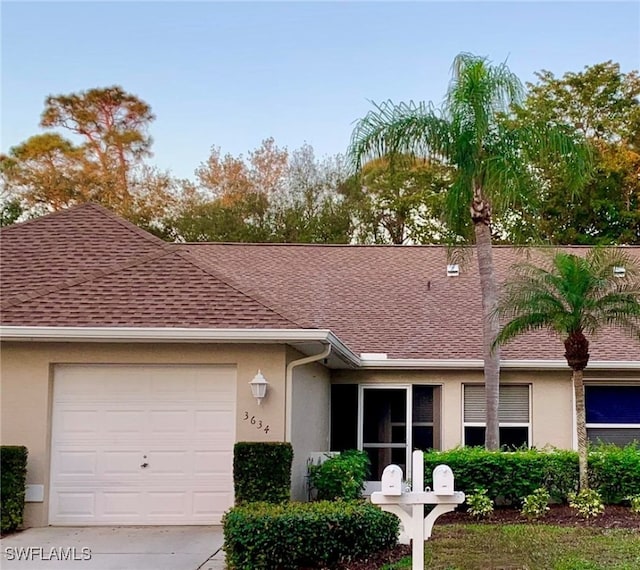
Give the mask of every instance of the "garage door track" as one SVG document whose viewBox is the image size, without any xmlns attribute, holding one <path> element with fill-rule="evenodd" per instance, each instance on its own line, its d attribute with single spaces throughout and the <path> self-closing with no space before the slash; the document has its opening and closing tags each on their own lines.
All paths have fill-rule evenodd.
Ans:
<svg viewBox="0 0 640 570">
<path fill-rule="evenodd" d="M 186 526 L 148 527 L 55 527 L 33 528 L 1 538 L 2 554 L 0 567 L 5 570 L 221 570 L 225 568 L 224 562 L 222 526 Z"/>
</svg>

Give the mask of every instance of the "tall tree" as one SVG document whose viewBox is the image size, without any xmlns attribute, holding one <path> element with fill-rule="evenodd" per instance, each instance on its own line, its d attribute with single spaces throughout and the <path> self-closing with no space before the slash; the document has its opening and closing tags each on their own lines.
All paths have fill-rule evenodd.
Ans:
<svg viewBox="0 0 640 570">
<path fill-rule="evenodd" d="M 4 190 L 15 199 L 23 198 L 26 208 L 37 214 L 43 214 L 51 210 L 58 210 L 92 198 L 92 175 L 83 165 L 83 151 L 68 140 L 56 133 L 45 133 L 33 136 L 9 150 L 9 154 L 0 157 Z"/>
<path fill-rule="evenodd" d="M 87 90 L 67 95 L 49 96 L 46 100 L 40 126 L 47 129 L 64 128 L 71 138 L 66 138 L 58 132 L 47 132 L 36 135 L 11 148 L 8 155 L 0 157 L 3 188 L 14 199 L 19 200 L 28 214 L 36 215 L 65 208 L 89 200 L 99 202 L 125 217 L 135 220 L 142 213 L 135 211 L 140 203 L 149 199 L 148 189 L 159 186 L 148 181 L 151 171 L 144 163 L 144 158 L 150 155 L 151 138 L 147 135 L 147 128 L 154 117 L 148 104 L 118 86 Z"/>
<path fill-rule="evenodd" d="M 132 199 L 129 189 L 130 178 L 132 167 L 140 163 L 143 158 L 150 156 L 151 138 L 147 133 L 147 128 L 154 119 L 150 106 L 136 96 L 126 92 L 119 85 L 105 88 L 96 88 L 67 95 L 47 96 L 41 119 L 41 126 L 47 128 L 63 127 L 80 138 L 86 161 L 99 169 L 102 191 L 101 201 L 107 205 L 121 207 L 130 205 Z"/>
<path fill-rule="evenodd" d="M 363 165 L 361 173 L 350 177 L 342 188 L 349 206 L 353 209 L 356 223 L 356 241 L 363 243 L 434 243 L 442 240 L 445 233 L 442 223 L 442 213 L 447 187 L 451 184 L 453 172 L 451 168 L 435 160 L 428 160 L 405 157 L 403 161 L 397 160 L 391 162 L 385 157 L 372 160 Z"/>
<path fill-rule="evenodd" d="M 483 342 L 484 378 L 486 389 L 486 448 L 499 449 L 499 431 L 498 416 L 500 361 L 499 350 L 492 350 L 492 344 L 499 331 L 499 323 L 495 314 L 498 292 L 492 256 L 492 211 L 505 211 L 531 202 L 536 198 L 534 174 L 530 167 L 534 156 L 549 156 L 572 172 L 570 192 L 578 188 L 588 173 L 588 153 L 573 133 L 546 125 L 530 124 L 513 125 L 504 118 L 509 116 L 511 106 L 521 102 L 523 95 L 522 84 L 505 64 L 493 65 L 486 58 L 464 53 L 455 58 L 452 68 L 452 77 L 441 113 L 425 103 L 386 103 L 379 105 L 358 122 L 353 134 L 349 153 L 358 169 L 364 160 L 387 156 L 390 160 L 407 155 L 438 159 L 456 169 L 455 178 L 446 195 L 445 216 L 449 228 L 461 239 L 472 239 L 476 243 L 483 311 Z"/>
<path fill-rule="evenodd" d="M 290 153 L 276 145 L 273 139 L 265 139 L 259 148 L 248 153 L 247 157 L 223 155 L 218 147 L 213 147 L 210 156 L 196 171 L 198 184 L 189 186 L 179 201 L 177 212 L 168 222 L 176 239 L 192 241 L 209 240 L 218 241 L 344 243 L 351 240 L 351 216 L 338 190 L 346 176 L 343 162 L 338 158 L 317 161 L 311 145 L 306 145 Z"/>
<path fill-rule="evenodd" d="M 513 277 L 507 281 L 495 313 L 507 321 L 494 342 L 494 347 L 503 344 L 520 335 L 540 329 L 547 329 L 560 335 L 564 341 L 566 361 L 573 372 L 578 442 L 580 487 L 584 489 L 588 488 L 587 455 L 587 439 L 583 374 L 589 360 L 589 337 L 608 327 L 616 327 L 636 336 L 640 342 L 640 285 L 638 264 L 620 250 L 593 248 L 584 257 L 557 251 L 547 267 L 539 267 L 530 263 L 515 265 Z M 626 271 L 625 276 L 617 276 L 613 269 L 623 267 Z"/>
<path fill-rule="evenodd" d="M 566 125 L 581 132 L 593 149 L 594 161 L 593 176 L 578 200 L 568 200 L 564 188 L 564 180 L 553 162 L 541 161 L 539 165 L 545 177 L 544 198 L 541 209 L 532 213 L 531 222 L 537 226 L 543 238 L 558 244 L 578 243 L 583 244 L 640 244 L 640 77 L 637 71 L 623 73 L 617 63 L 609 61 L 586 67 L 580 72 L 567 72 L 560 79 L 546 69 L 537 74 L 537 83 L 528 85 L 528 94 L 521 107 L 517 109 L 518 120 L 526 123 L 533 121 L 554 125 Z"/>
</svg>

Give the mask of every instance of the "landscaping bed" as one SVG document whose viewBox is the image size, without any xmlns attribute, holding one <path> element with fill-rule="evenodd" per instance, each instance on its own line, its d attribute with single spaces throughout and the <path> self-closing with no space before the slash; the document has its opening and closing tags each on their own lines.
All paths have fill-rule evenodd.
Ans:
<svg viewBox="0 0 640 570">
<path fill-rule="evenodd" d="M 615 528 L 640 529 L 640 515 L 632 513 L 630 508 L 618 505 L 607 505 L 601 515 L 585 520 L 577 514 L 575 510 L 566 505 L 550 505 L 550 511 L 536 524 L 542 524 L 566 526 L 582 526 L 606 529 Z M 518 509 L 508 508 L 497 508 L 489 518 L 477 520 L 464 512 L 457 512 L 448 513 L 439 517 L 434 528 L 434 532 L 439 524 L 463 524 L 472 522 L 480 524 L 523 524 L 532 522 L 521 514 Z"/>
<path fill-rule="evenodd" d="M 531 521 L 522 515 L 518 509 L 508 508 L 496 509 L 489 518 L 477 520 L 465 512 L 453 512 L 440 516 L 434 527 L 432 539 L 425 544 L 425 551 L 428 558 L 431 547 L 435 550 L 447 550 L 447 547 L 438 548 L 444 541 L 453 545 L 459 540 L 461 548 L 467 548 L 467 541 L 474 541 L 466 535 L 471 526 L 496 527 L 495 532 L 502 534 L 500 527 L 508 532 L 513 525 L 534 527 L 539 534 L 544 534 L 544 527 L 549 527 L 549 535 L 556 535 L 558 527 L 566 528 L 568 533 L 575 532 L 577 537 L 586 540 L 596 537 L 606 536 L 611 532 L 619 531 L 626 537 L 638 535 L 631 547 L 635 554 L 621 554 L 622 561 L 606 562 L 596 566 L 581 565 L 578 555 L 566 554 L 576 558 L 575 568 L 622 569 L 640 568 L 635 565 L 637 560 L 640 564 L 640 515 L 635 514 L 627 507 L 615 505 L 606 506 L 604 512 L 599 516 L 586 520 L 580 517 L 568 505 L 551 505 L 550 510 L 541 521 Z M 411 555 L 411 546 L 399 545 L 396 547 L 373 555 L 364 560 L 354 561 L 337 567 L 341 570 L 387 570 L 410 568 L 411 564 L 407 562 Z M 554 568 L 554 562 L 540 560 L 538 566 L 535 561 L 535 554 L 525 554 L 514 555 L 514 565 L 519 556 L 531 556 L 534 560 L 528 565 L 505 566 L 511 569 L 527 568 L 531 570 Z M 510 551 L 510 547 L 500 546 L 500 539 L 490 536 L 492 532 L 490 528 L 486 528 L 482 538 L 478 535 L 477 540 L 496 542 L 496 550 Z M 469 561 L 467 566 L 432 566 L 438 568 L 457 568 L 464 570 L 482 568 L 485 561 Z M 563 567 L 572 568 L 569 562 Z M 516 538 L 515 542 L 527 542 Z M 425 568 L 430 568 L 429 564 L 425 564 Z M 532 543 L 532 550 L 537 547 Z"/>
</svg>

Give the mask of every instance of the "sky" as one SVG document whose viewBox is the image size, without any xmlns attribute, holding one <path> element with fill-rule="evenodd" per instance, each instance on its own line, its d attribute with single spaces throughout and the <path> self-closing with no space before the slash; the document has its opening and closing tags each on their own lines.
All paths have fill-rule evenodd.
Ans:
<svg viewBox="0 0 640 570">
<path fill-rule="evenodd" d="M 154 140 L 152 163 L 182 178 L 192 178 L 196 167 L 207 158 L 212 146 L 220 147 L 223 154 L 245 155 L 271 136 L 279 146 L 293 150 L 307 143 L 312 145 L 318 158 L 346 151 L 355 121 L 372 109 L 372 101 L 431 101 L 440 105 L 446 91 L 454 56 L 467 51 L 508 65 L 524 82 L 535 81 L 535 72 L 546 68 L 558 76 L 607 60 L 618 62 L 624 72 L 640 68 L 640 2 L 517 1 L 375 2 L 350 1 L 332 2 L 193 2 L 111 1 L 39 2 L 2 0 L 1 7 L 1 108 L 0 153 L 42 131 L 38 125 L 46 96 L 117 84 L 150 104 L 156 118 L 149 130 Z"/>
</svg>

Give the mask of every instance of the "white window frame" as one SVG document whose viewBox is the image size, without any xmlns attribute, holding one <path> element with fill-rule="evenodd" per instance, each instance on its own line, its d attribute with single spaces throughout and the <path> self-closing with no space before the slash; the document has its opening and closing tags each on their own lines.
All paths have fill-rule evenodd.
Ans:
<svg viewBox="0 0 640 570">
<path fill-rule="evenodd" d="M 532 446 L 532 383 L 506 383 L 501 386 L 526 386 L 528 389 L 528 422 L 499 422 L 499 428 L 507 428 L 512 427 L 527 428 L 527 446 L 530 450 Z M 462 421 L 462 427 L 461 442 L 464 447 L 466 444 L 466 427 L 481 427 L 486 429 L 486 422 L 465 422 L 465 391 L 467 386 L 480 386 L 484 388 L 484 384 L 469 382 L 462 383 L 461 413 Z"/>
<path fill-rule="evenodd" d="M 433 410 L 434 419 L 430 422 L 413 422 L 413 392 L 414 384 L 393 384 L 382 383 L 378 384 L 358 384 L 358 409 L 357 442 L 358 450 L 363 451 L 365 450 L 363 427 L 364 411 L 364 391 L 370 389 L 397 389 L 406 391 L 406 407 L 405 422 L 406 443 L 392 444 L 387 443 L 377 444 L 366 444 L 366 448 L 374 449 L 377 448 L 393 448 L 400 449 L 406 446 L 406 455 L 405 462 L 406 468 L 405 479 L 411 479 L 413 440 L 413 427 L 435 427 L 436 409 Z M 436 388 L 441 388 L 442 384 L 431 384 L 415 383 L 415 386 L 420 386 L 431 387 L 434 391 L 434 396 Z"/>
<path fill-rule="evenodd" d="M 405 390 L 406 397 L 405 432 L 405 443 L 391 444 L 393 443 L 370 444 L 366 444 L 366 448 L 375 449 L 389 448 L 396 449 L 401 449 L 406 447 L 405 454 L 405 463 L 407 470 L 406 478 L 410 478 L 412 433 L 406 426 L 411 426 L 412 416 L 412 384 L 360 384 L 358 391 L 358 421 L 357 444 L 359 450 L 364 451 L 365 449 L 363 428 L 364 412 L 364 391 L 371 389 L 382 389 Z"/>
</svg>

